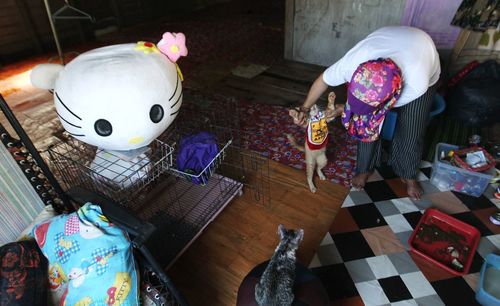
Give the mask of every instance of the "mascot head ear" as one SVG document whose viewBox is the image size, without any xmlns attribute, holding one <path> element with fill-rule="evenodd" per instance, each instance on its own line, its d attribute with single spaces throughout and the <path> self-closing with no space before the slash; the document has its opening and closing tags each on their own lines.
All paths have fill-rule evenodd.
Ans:
<svg viewBox="0 0 500 306">
<path fill-rule="evenodd" d="M 57 64 L 41 64 L 34 67 L 30 75 L 31 82 L 33 86 L 38 88 L 45 89 L 49 89 L 47 90 L 53 89 L 60 72 L 64 69 L 64 66 Z"/>
</svg>

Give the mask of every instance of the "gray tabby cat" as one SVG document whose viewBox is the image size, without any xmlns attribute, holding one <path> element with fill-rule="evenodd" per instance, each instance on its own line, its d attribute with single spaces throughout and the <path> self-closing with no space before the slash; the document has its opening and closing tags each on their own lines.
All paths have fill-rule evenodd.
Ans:
<svg viewBox="0 0 500 306">
<path fill-rule="evenodd" d="M 294 299 L 294 295 L 292 291 L 295 277 L 295 268 L 296 258 L 295 253 L 299 245 L 303 238 L 304 233 L 303 229 L 291 230 L 286 230 L 284 226 L 280 224 L 278 228 L 278 232 L 280 236 L 280 242 L 277 247 L 273 256 L 270 260 L 259 282 L 255 288 L 255 298 L 257 303 L 261 306 L 286 306 L 291 305 Z"/>
</svg>

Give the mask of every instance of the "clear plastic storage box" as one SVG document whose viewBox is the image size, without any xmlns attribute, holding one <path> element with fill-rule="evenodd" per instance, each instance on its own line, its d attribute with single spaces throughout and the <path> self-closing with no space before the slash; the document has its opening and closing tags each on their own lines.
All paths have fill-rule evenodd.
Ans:
<svg viewBox="0 0 500 306">
<path fill-rule="evenodd" d="M 431 183 L 443 191 L 450 190 L 467 194 L 478 198 L 484 191 L 492 179 L 495 173 L 494 168 L 485 173 L 475 172 L 454 166 L 446 162 L 439 160 L 441 155 L 447 156 L 449 151 L 458 149 L 458 146 L 444 143 L 438 143 L 436 149 L 431 178 Z"/>
</svg>

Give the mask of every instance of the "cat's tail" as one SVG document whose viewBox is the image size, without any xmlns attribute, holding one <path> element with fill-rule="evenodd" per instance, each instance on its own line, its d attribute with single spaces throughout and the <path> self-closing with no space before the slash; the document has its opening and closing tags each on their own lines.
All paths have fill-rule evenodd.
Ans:
<svg viewBox="0 0 500 306">
<path fill-rule="evenodd" d="M 305 149 L 303 145 L 299 145 L 296 140 L 294 136 L 290 134 L 286 134 L 287 137 L 291 145 L 297 149 L 302 152 L 305 152 Z"/>
</svg>

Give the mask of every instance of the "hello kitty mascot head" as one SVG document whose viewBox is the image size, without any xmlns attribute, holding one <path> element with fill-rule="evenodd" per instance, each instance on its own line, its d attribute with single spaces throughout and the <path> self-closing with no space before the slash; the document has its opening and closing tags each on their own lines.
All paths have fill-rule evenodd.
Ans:
<svg viewBox="0 0 500 306">
<path fill-rule="evenodd" d="M 146 146 L 166 130 L 175 118 L 182 104 L 182 74 L 176 63 L 179 57 L 188 55 L 183 33 L 172 33 L 166 32 L 157 45 L 142 41 L 135 44 L 121 44 L 99 48 L 83 53 L 65 66 L 54 64 L 44 64 L 36 66 L 31 73 L 32 84 L 36 87 L 53 90 L 57 114 L 65 130 L 71 135 L 79 140 L 106 150 L 131 150 Z"/>
</svg>

